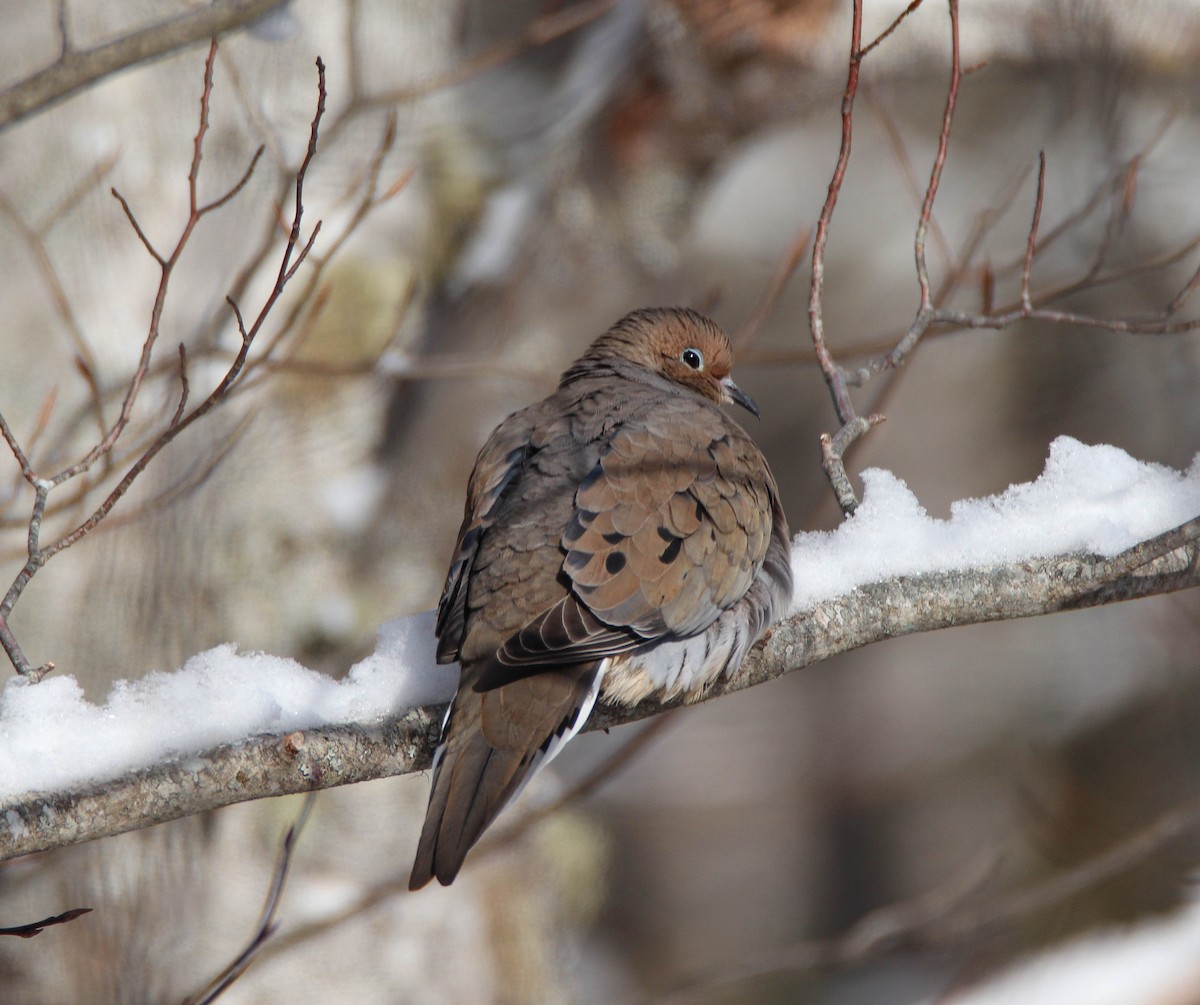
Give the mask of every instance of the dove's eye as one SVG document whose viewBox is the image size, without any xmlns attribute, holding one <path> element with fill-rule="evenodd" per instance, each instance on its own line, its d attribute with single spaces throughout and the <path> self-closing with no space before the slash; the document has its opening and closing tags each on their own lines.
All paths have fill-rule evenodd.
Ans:
<svg viewBox="0 0 1200 1005">
<path fill-rule="evenodd" d="M 702 369 L 704 364 L 703 355 L 698 349 L 688 347 L 682 352 L 680 357 L 681 361 L 691 368 L 698 371 Z"/>
</svg>

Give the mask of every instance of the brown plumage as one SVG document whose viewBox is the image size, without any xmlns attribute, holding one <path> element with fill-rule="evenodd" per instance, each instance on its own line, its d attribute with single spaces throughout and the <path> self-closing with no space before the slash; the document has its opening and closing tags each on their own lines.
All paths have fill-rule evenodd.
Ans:
<svg viewBox="0 0 1200 1005">
<path fill-rule="evenodd" d="M 727 337 L 715 323 L 690 310 L 664 309 L 631 313 L 602 335 L 564 375 L 555 393 L 501 422 L 481 451 L 469 483 L 464 519 L 437 613 L 438 660 L 461 662 L 461 681 L 443 727 L 429 805 L 409 886 L 418 889 L 434 877 L 449 885 L 473 844 L 529 776 L 581 727 L 597 697 L 630 704 L 651 695 L 697 697 L 721 672 L 732 672 L 791 595 L 789 536 L 774 480 L 757 446 L 718 405 L 735 402 L 758 414 L 753 402 L 729 379 L 733 356 Z"/>
</svg>

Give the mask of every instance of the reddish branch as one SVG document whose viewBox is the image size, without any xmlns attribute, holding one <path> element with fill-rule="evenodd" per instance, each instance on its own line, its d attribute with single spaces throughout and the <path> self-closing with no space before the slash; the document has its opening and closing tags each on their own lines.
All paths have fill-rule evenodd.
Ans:
<svg viewBox="0 0 1200 1005">
<path fill-rule="evenodd" d="M 13 202 L 0 192 L 0 210 L 9 220 L 25 243 L 46 286 L 55 309 L 75 348 L 75 363 L 89 391 L 89 403 L 102 435 L 106 427 L 101 399 L 95 375 L 97 369 L 94 355 L 70 302 L 60 276 L 49 253 L 45 239 L 45 228 L 37 228 L 28 223 Z"/>
<path fill-rule="evenodd" d="M 34 489 L 34 501 L 28 526 L 26 561 L 0 603 L 0 642 L 18 673 L 36 682 L 53 669 L 54 663 L 32 666 L 12 633 L 8 618 L 31 578 L 52 557 L 80 540 L 100 525 L 154 458 L 184 430 L 227 399 L 239 384 L 251 348 L 285 288 L 309 253 L 320 228 L 319 222 L 306 242 L 301 241 L 304 180 L 316 151 L 319 128 L 325 109 L 326 89 L 323 63 L 318 59 L 318 99 L 306 154 L 295 176 L 293 209 L 290 230 L 273 286 L 253 322 L 247 327 L 238 304 L 230 297 L 242 344 L 218 385 L 200 402 L 188 411 L 189 391 L 186 350 L 179 346 L 179 400 L 170 421 L 139 453 L 120 481 L 83 521 L 47 545 L 39 539 L 51 491 L 85 474 L 102 458 L 108 458 L 129 424 L 136 401 L 151 367 L 152 357 L 160 332 L 161 318 L 176 265 L 201 219 L 226 205 L 242 191 L 255 170 L 262 153 L 260 147 L 237 182 L 216 199 L 204 203 L 199 196 L 199 180 L 208 125 L 217 43 L 212 41 L 205 65 L 198 124 L 188 176 L 189 213 L 176 244 L 168 256 L 160 253 L 146 235 L 126 199 L 114 188 L 113 193 L 143 246 L 160 268 L 160 278 L 146 335 L 117 419 L 91 450 L 79 460 L 47 478 L 38 474 L 4 417 L 0 414 L 0 431 L 18 463 L 24 480 Z"/>
<path fill-rule="evenodd" d="M 961 254 L 936 292 L 931 283 L 925 247 L 947 157 L 961 82 L 967 71 L 961 64 L 958 0 L 949 0 L 951 70 L 936 153 L 921 203 L 914 240 L 915 269 L 919 290 L 919 304 L 910 326 L 889 349 L 872 352 L 850 371 L 839 365 L 828 346 L 822 315 L 825 250 L 833 212 L 844 181 L 852 147 L 853 113 L 863 59 L 922 4 L 915 0 L 871 44 L 861 46 L 862 0 L 854 0 L 848 77 L 842 100 L 841 147 L 813 239 L 809 318 L 814 353 L 830 390 L 840 429 L 821 438 L 823 463 L 843 512 L 852 513 L 858 503 L 843 464 L 847 448 L 883 418 L 879 415 L 858 416 L 848 388 L 860 387 L 879 374 L 899 367 L 931 329 L 1003 329 L 1023 320 L 1092 327 L 1120 333 L 1165 335 L 1200 330 L 1200 319 L 1174 320 L 1200 286 L 1200 267 L 1158 314 L 1147 318 L 1104 318 L 1052 307 L 1052 303 L 1073 292 L 1113 282 L 1147 269 L 1142 265 L 1103 275 L 1103 269 L 1120 223 L 1131 209 L 1139 168 L 1147 150 L 1130 160 L 1111 191 L 1115 199 L 1106 237 L 1089 271 L 1080 279 L 1051 293 L 1034 294 L 1032 279 L 1034 259 L 1038 253 L 1085 218 L 1103 201 L 1103 189 L 1042 240 L 1038 240 L 1045 195 L 1046 158 L 1040 153 L 1033 213 L 1022 256 L 1018 259 L 1019 289 L 1017 303 L 998 309 L 992 304 L 996 274 L 986 263 L 979 269 L 983 306 L 981 312 L 944 308 L 943 303 L 972 268 L 971 261 L 983 238 L 1002 215 L 1003 207 L 981 215 Z M 1195 248 L 1197 241 L 1165 257 L 1157 265 L 1170 264 Z"/>
<path fill-rule="evenodd" d="M 918 7 L 923 0 L 916 0 L 875 40 L 864 49 L 861 45 L 862 19 L 862 0 L 854 0 L 848 76 L 841 107 L 841 138 L 837 162 L 817 224 L 813 243 L 809 314 L 810 331 L 817 359 L 825 377 L 841 427 L 833 437 L 825 433 L 821 439 L 823 465 L 843 512 L 852 513 L 858 503 L 845 471 L 842 456 L 850 444 L 883 418 L 878 415 L 859 417 L 849 396 L 847 374 L 835 361 L 825 341 L 822 301 L 823 296 L 825 251 L 832 216 L 843 184 L 851 153 L 853 130 L 853 107 L 858 90 L 861 65 L 865 55 L 892 33 L 906 17 Z"/>
<path fill-rule="evenodd" d="M 811 237 L 811 230 L 806 227 L 797 232 L 754 309 L 739 328 L 733 340 L 734 347 L 741 359 L 754 342 L 802 259 Z"/>
<path fill-rule="evenodd" d="M 55 63 L 0 93 L 0 130 L 76 93 L 115 72 L 162 56 L 240 27 L 278 7 L 283 0 L 214 0 L 92 48 L 79 51 L 71 46 L 64 19 L 65 5 L 59 8 L 60 55 Z"/>
<path fill-rule="evenodd" d="M 311 814 L 315 800 L 315 793 L 309 793 L 296 821 L 287 831 L 283 839 L 271 884 L 255 931 L 244 949 L 199 993 L 186 999 L 183 1005 L 208 1005 L 219 997 L 244 974 L 251 964 L 259 958 L 261 951 L 278 929 L 277 913 L 300 836 Z"/>
</svg>

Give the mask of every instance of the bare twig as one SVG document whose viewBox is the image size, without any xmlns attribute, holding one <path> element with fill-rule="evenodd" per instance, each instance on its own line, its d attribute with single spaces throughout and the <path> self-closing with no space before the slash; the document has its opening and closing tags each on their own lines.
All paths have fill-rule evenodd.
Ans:
<svg viewBox="0 0 1200 1005">
<path fill-rule="evenodd" d="M 925 310 L 932 304 L 925 249 L 926 239 L 947 156 L 948 148 L 962 75 L 960 55 L 958 9 L 957 0 L 949 0 L 951 32 L 951 72 L 936 153 L 920 214 L 914 242 L 914 254 L 919 285 L 921 292 L 921 309 Z M 889 365 L 898 365 L 901 358 L 894 350 L 889 359 Z"/>
<path fill-rule="evenodd" d="M 825 376 L 839 421 L 845 425 L 856 416 L 849 397 L 843 372 L 833 359 L 825 340 L 823 314 L 823 296 L 825 252 L 831 220 L 844 179 L 851 152 L 853 106 L 858 87 L 862 56 L 860 49 L 862 22 L 862 0 L 854 0 L 848 76 L 841 107 L 841 137 L 839 151 L 833 174 L 817 223 L 813 240 L 810 293 L 808 313 L 811 336 L 817 359 Z"/>
<path fill-rule="evenodd" d="M 735 987 L 771 974 L 819 971 L 877 960 L 903 952 L 932 951 L 979 940 L 1009 924 L 1061 904 L 1142 863 L 1200 825 L 1200 801 L 1192 800 L 1172 809 L 1111 848 L 1053 876 L 1001 894 L 982 894 L 980 880 L 987 878 L 974 869 L 945 889 L 870 912 L 836 938 L 803 942 L 717 974 L 700 977 L 654 999 L 656 1005 L 688 1002 L 723 988 Z"/>
<path fill-rule="evenodd" d="M 552 801 L 521 816 L 514 825 L 481 844 L 476 854 L 479 859 L 509 846 L 543 820 L 585 797 L 616 775 L 641 754 L 678 717 L 667 715 L 655 718 L 574 786 Z M 409 877 L 407 871 L 369 888 L 352 903 L 335 912 L 308 922 L 273 939 L 259 956 L 264 959 L 282 954 L 323 935 L 398 895 L 407 895 Z"/>
<path fill-rule="evenodd" d="M 1032 221 L 1028 233 L 1026 250 L 1022 265 L 1020 293 L 1022 308 L 1030 312 L 1033 308 L 1029 286 L 1033 260 L 1037 245 L 1037 236 L 1044 201 L 1046 161 L 1044 152 L 1040 151 L 1035 202 Z"/>
<path fill-rule="evenodd" d="M 809 324 L 814 349 L 831 394 L 840 426 L 839 432 L 821 439 L 823 463 L 843 513 L 854 513 L 857 501 L 844 466 L 844 455 L 849 446 L 883 418 L 875 413 L 864 418 L 857 415 L 849 394 L 848 385 L 862 383 L 867 377 L 862 369 L 849 375 L 834 359 L 825 339 L 822 306 L 825 246 L 834 209 L 843 184 L 852 148 L 854 102 L 858 91 L 862 59 L 920 5 L 920 0 L 914 0 L 878 38 L 864 49 L 861 45 L 862 0 L 854 0 L 848 75 L 841 106 L 841 138 L 838 157 L 818 221 L 813 245 L 812 268 L 809 307 Z M 914 245 L 922 297 L 922 310 L 930 299 L 928 275 L 925 265 L 924 244 L 945 157 L 961 71 L 958 60 L 958 31 L 957 0 L 949 0 L 954 44 L 952 74 L 938 152 L 920 214 Z M 897 365 L 898 359 L 887 364 Z"/>
<path fill-rule="evenodd" d="M 309 793 L 295 823 L 290 826 L 283 839 L 275 871 L 256 930 L 246 946 L 230 963 L 202 992 L 185 1000 L 184 1005 L 209 1005 L 219 997 L 262 955 L 261 951 L 277 930 L 276 915 L 299 838 L 311 814 L 317 793 Z"/>
<path fill-rule="evenodd" d="M 102 45 L 86 50 L 75 50 L 70 45 L 64 20 L 59 19 L 61 55 L 54 64 L 0 93 L 0 130 L 80 91 L 104 77 L 121 70 L 220 35 L 259 18 L 280 4 L 283 0 L 214 0 L 209 3 L 161 21 Z"/>
<path fill-rule="evenodd" d="M 757 304 L 740 327 L 732 340 L 739 357 L 744 359 L 746 352 L 754 343 L 803 257 L 811 236 L 811 230 L 806 227 L 798 231 L 782 258 Z"/>
<path fill-rule="evenodd" d="M 92 912 L 93 908 L 75 908 L 57 915 L 46 918 L 39 921 L 19 926 L 0 928 L 0 936 L 14 936 L 22 938 L 31 938 L 41 933 L 45 928 L 70 922 L 83 915 Z"/>
<path fill-rule="evenodd" d="M 859 52 L 859 57 L 863 58 L 881 44 L 895 32 L 905 20 L 921 6 L 924 0 L 913 0 L 908 5 L 905 10 L 901 12 L 885 30 Z"/>
<path fill-rule="evenodd" d="M 853 113 L 862 59 L 920 5 L 913 2 L 872 44 L 861 48 L 861 0 L 854 0 L 848 77 L 842 100 L 842 136 L 839 154 L 814 238 L 809 317 L 814 352 L 829 387 L 840 427 L 836 433 L 821 437 L 823 463 L 841 509 L 848 515 L 858 503 L 844 465 L 845 450 L 882 418 L 877 413 L 862 419 L 855 410 L 848 387 L 861 387 L 876 376 L 900 366 L 929 333 L 981 329 L 1003 329 L 1028 320 L 1097 328 L 1120 333 L 1166 335 L 1200 330 L 1200 319 L 1176 319 L 1200 286 L 1200 266 L 1158 314 L 1147 318 L 1097 317 L 1051 306 L 1064 296 L 1138 274 L 1141 265 L 1104 272 L 1109 253 L 1132 206 L 1140 163 L 1167 130 L 1168 116 L 1151 139 L 1106 185 L 1099 187 L 1083 205 L 1044 237 L 1039 232 L 1045 197 L 1046 157 L 1040 153 L 1032 220 L 1027 232 L 1024 251 L 1016 265 L 1020 279 L 1017 303 L 999 309 L 993 304 L 996 275 L 1004 272 L 984 263 L 979 269 L 983 311 L 951 310 L 944 303 L 964 278 L 976 270 L 971 262 L 985 234 L 993 227 L 1010 201 L 1006 197 L 997 208 L 980 215 L 957 260 L 951 265 L 939 289 L 934 292 L 926 256 L 927 236 L 936 229 L 933 212 L 945 167 L 962 78 L 971 68 L 962 67 L 958 0 L 948 0 L 951 67 L 937 149 L 920 208 L 914 240 L 915 269 L 920 299 L 910 327 L 894 342 L 889 338 L 850 349 L 845 355 L 861 360 L 849 371 L 837 363 L 828 347 L 822 319 L 824 251 L 833 210 L 844 179 L 852 145 Z M 1106 236 L 1082 278 L 1052 291 L 1035 292 L 1032 277 L 1035 256 L 1086 218 L 1108 199 L 1112 200 Z M 903 146 L 893 134 L 892 142 L 903 165 Z"/>
<path fill-rule="evenodd" d="M 581 0 L 559 10 L 541 16 L 525 27 L 520 35 L 488 46 L 444 73 L 418 85 L 369 96 L 361 96 L 362 107 L 391 107 L 461 83 L 511 62 L 522 54 L 580 29 L 601 17 L 616 6 L 617 0 Z"/>
<path fill-rule="evenodd" d="M 199 194 L 199 179 L 208 124 L 217 42 L 212 41 L 205 63 L 198 124 L 188 176 L 189 213 L 172 251 L 167 255 L 158 252 L 139 224 L 129 204 L 115 189 L 114 193 L 137 236 L 160 269 L 160 279 L 139 359 L 127 386 L 118 417 L 87 455 L 49 477 L 38 476 L 4 418 L 0 415 L 0 430 L 35 495 L 29 524 L 26 561 L 0 603 L 0 641 L 18 673 L 36 682 L 53 668 L 52 662 L 32 667 L 14 637 L 9 624 L 10 614 L 32 576 L 53 556 L 76 543 L 100 524 L 151 462 L 179 434 L 227 399 L 239 381 L 253 343 L 286 287 L 308 255 L 321 226 L 319 221 L 307 241 L 301 244 L 304 180 L 315 153 L 326 97 L 324 66 L 318 58 L 318 97 L 306 154 L 297 172 L 291 225 L 274 284 L 249 329 L 235 303 L 231 302 L 242 338 L 240 348 L 216 387 L 190 411 L 187 407 L 189 392 L 186 351 L 180 345 L 179 356 L 180 397 L 170 421 L 137 456 L 124 475 L 85 519 L 50 543 L 41 544 L 40 535 L 50 491 L 87 473 L 98 460 L 109 457 L 130 422 L 136 401 L 148 375 L 174 270 L 197 225 L 205 216 L 220 209 L 243 190 L 262 154 L 261 146 L 235 184 L 211 201 L 203 202 Z"/>
<path fill-rule="evenodd" d="M 70 302 L 57 269 L 47 249 L 43 231 L 31 226 L 8 197 L 0 191 L 0 210 L 10 221 L 28 248 L 50 296 L 52 304 L 75 349 L 77 366 L 89 390 L 89 400 L 96 422 L 102 433 L 106 426 L 102 402 L 96 380 L 97 364 L 90 345 Z"/>
</svg>

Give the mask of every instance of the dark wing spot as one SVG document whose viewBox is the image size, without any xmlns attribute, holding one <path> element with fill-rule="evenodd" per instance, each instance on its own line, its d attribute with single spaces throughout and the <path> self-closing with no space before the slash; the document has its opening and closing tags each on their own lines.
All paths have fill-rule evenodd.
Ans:
<svg viewBox="0 0 1200 1005">
<path fill-rule="evenodd" d="M 605 568 L 608 573 L 612 575 L 616 575 L 625 567 L 627 560 L 625 554 L 619 551 L 613 551 L 607 557 L 605 561 Z"/>
<path fill-rule="evenodd" d="M 579 507 L 573 514 L 564 532 L 564 539 L 570 543 L 577 541 L 582 535 L 596 515 L 594 512 Z"/>
<path fill-rule="evenodd" d="M 571 550 L 567 555 L 564 561 L 564 565 L 572 569 L 580 569 L 587 565 L 591 558 L 591 554 L 585 551 L 579 550 Z"/>
<path fill-rule="evenodd" d="M 602 535 L 604 541 L 609 544 L 613 545 L 618 544 L 625 538 L 625 535 L 617 531 L 613 531 Z"/>
<path fill-rule="evenodd" d="M 683 541 L 683 539 L 673 537 L 659 556 L 659 560 L 664 564 L 669 564 L 674 561 L 680 552 Z"/>
</svg>

